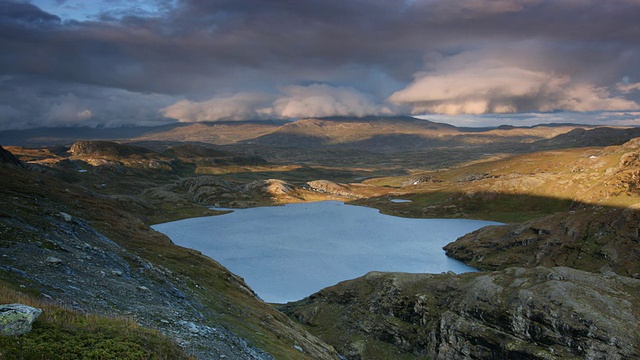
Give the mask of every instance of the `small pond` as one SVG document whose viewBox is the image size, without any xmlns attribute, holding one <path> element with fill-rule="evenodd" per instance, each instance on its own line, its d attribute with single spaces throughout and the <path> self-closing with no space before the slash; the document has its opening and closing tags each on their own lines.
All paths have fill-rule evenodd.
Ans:
<svg viewBox="0 0 640 360">
<path fill-rule="evenodd" d="M 412 201 L 413 200 L 403 199 L 391 199 L 390 202 L 395 203 L 411 203 Z"/>
<path fill-rule="evenodd" d="M 485 226 L 497 223 L 484 221 L 455 219 L 409 219 L 380 214 L 377 209 L 349 205 L 334 201 L 293 204 L 284 206 L 238 209 L 225 215 L 187 219 L 153 226 L 154 229 L 168 235 L 176 245 L 195 249 L 216 260 L 236 274 L 244 278 L 248 285 L 265 301 L 279 303 L 298 300 L 341 281 L 361 276 L 370 271 L 391 271 L 416 273 L 467 272 L 476 270 L 446 256 L 441 247 L 463 235 Z"/>
</svg>

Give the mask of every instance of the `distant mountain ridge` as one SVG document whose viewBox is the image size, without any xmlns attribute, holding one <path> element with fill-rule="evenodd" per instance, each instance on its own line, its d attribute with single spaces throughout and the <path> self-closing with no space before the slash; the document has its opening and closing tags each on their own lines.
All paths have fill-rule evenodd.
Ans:
<svg viewBox="0 0 640 360">
<path fill-rule="evenodd" d="M 78 140 L 123 140 L 139 142 L 172 143 L 181 142 L 228 146 L 285 148 L 314 150 L 323 148 L 334 149 L 351 149 L 372 152 L 386 152 L 411 151 L 427 149 L 474 148 L 485 147 L 487 152 L 504 152 L 540 150 L 573 147 L 618 145 L 640 135 L 640 128 L 592 126 L 585 126 L 573 124 L 546 124 L 522 127 L 508 125 L 491 128 L 467 128 L 404 116 L 385 117 L 381 116 L 341 117 L 305 118 L 292 121 L 242 121 L 179 123 L 153 127 L 131 127 L 98 129 L 84 128 L 45 128 L 25 130 L 0 131 L 0 145 L 30 146 L 69 145 Z"/>
</svg>

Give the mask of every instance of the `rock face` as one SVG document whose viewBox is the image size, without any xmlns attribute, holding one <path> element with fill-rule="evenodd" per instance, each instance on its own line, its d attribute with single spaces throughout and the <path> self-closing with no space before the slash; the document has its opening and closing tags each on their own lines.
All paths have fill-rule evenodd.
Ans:
<svg viewBox="0 0 640 360">
<path fill-rule="evenodd" d="M 640 278 L 640 264 L 637 260 L 640 256 L 640 212 L 634 207 L 623 209 L 610 209 L 589 206 L 566 213 L 562 213 L 516 225 L 485 227 L 464 236 L 445 247 L 447 255 L 484 270 L 495 270 L 513 266 L 533 267 L 538 266 L 567 266 L 592 271 L 612 271 L 624 276 Z"/>
<path fill-rule="evenodd" d="M 24 164 L 9 151 L 0 146 L 0 163 L 7 164 L 16 165 L 14 166 L 24 167 Z"/>
<path fill-rule="evenodd" d="M 549 268 L 538 267 L 533 269 L 513 268 L 498 272 L 449 275 L 386 273 L 370 273 L 358 279 L 347 281 L 321 291 L 302 301 L 285 305 L 282 309 L 293 318 L 308 325 L 312 332 L 331 344 L 348 359 L 379 359 L 409 357 L 441 359 L 547 359 L 573 358 L 596 359 L 626 359 L 640 357 L 640 349 L 638 292 L 640 288 L 640 280 L 615 275 L 605 276 L 563 267 Z"/>
<path fill-rule="evenodd" d="M 32 327 L 32 323 L 41 315 L 42 310 L 29 306 L 21 304 L 6 304 L 4 305 L 0 305 L 0 335 L 7 336 L 12 336 L 21 335 L 30 332 Z"/>
<path fill-rule="evenodd" d="M 201 176 L 180 179 L 173 183 L 160 187 L 146 190 L 145 194 L 156 198 L 169 199 L 174 202 L 187 201 L 194 201 L 198 203 L 217 206 L 221 205 L 238 208 L 255 206 L 262 201 L 273 201 L 277 202 L 284 199 L 291 199 L 298 200 L 297 187 L 292 184 L 278 179 L 256 180 L 245 184 L 234 182 L 215 176 Z"/>
<path fill-rule="evenodd" d="M 92 157 L 101 157 L 124 158 L 136 155 L 148 155 L 154 152 L 147 149 L 133 146 L 120 144 L 115 142 L 107 141 L 78 141 L 72 145 L 70 151 L 74 156 L 81 157 L 85 156 Z"/>
<path fill-rule="evenodd" d="M 360 197 L 350 189 L 349 185 L 345 184 L 341 184 L 326 180 L 316 180 L 307 182 L 307 186 L 312 190 L 318 192 L 344 197 Z"/>
</svg>

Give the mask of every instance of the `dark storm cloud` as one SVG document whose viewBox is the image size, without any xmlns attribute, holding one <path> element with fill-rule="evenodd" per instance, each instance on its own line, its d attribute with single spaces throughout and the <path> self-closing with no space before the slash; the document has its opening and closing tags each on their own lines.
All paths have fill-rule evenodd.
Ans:
<svg viewBox="0 0 640 360">
<path fill-rule="evenodd" d="M 568 110 L 629 110 L 638 108 L 640 73 L 640 25 L 640 2 L 635 0 L 585 1 L 565 0 L 348 0 L 303 1 L 299 0 L 189 0 L 152 2 L 154 13 L 139 10 L 106 12 L 90 21 L 63 20 L 31 4 L 17 1 L 0 2 L 0 73 L 8 87 L 20 80 L 23 95 L 32 86 L 34 96 L 22 96 L 19 101 L 39 101 L 40 115 L 31 118 L 44 119 L 55 109 L 59 115 L 47 118 L 53 123 L 72 113 L 67 123 L 105 122 L 126 97 L 140 99 L 140 113 L 162 116 L 166 113 L 185 121 L 227 118 L 283 116 L 308 110 L 310 115 L 404 112 L 471 113 Z M 0 114 L 14 114 L 0 119 L 0 127 L 19 121 L 20 107 L 9 90 L 0 101 Z M 132 123 L 143 119 L 126 113 Z M 106 103 L 102 107 L 96 99 L 102 96 Z M 53 82 L 65 90 L 56 93 Z M 37 93 L 45 88 L 53 94 Z M 70 105 L 53 108 L 60 102 Z"/>
<path fill-rule="evenodd" d="M 59 23 L 61 19 L 57 16 L 44 12 L 32 4 L 9 1 L 0 2 L 0 20 L 3 24 L 10 23 L 36 24 L 51 23 Z"/>
</svg>

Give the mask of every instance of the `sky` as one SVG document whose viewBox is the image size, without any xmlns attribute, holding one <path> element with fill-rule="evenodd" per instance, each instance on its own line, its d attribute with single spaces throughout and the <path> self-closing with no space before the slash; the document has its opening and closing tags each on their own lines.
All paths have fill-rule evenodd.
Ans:
<svg viewBox="0 0 640 360">
<path fill-rule="evenodd" d="M 565 122 L 640 126 L 640 0 L 162 0 L 0 0 L 0 130 L 61 126 L 111 127 L 125 125 L 158 125 L 173 122 L 286 119 L 327 116 L 411 115 L 461 126 L 532 125 L 536 123 Z"/>
</svg>

